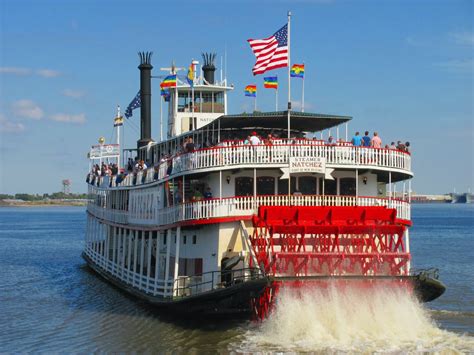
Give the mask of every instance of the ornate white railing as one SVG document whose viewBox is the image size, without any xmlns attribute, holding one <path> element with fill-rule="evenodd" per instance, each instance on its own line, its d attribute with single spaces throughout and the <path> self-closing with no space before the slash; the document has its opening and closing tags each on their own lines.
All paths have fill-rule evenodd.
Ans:
<svg viewBox="0 0 474 355">
<path fill-rule="evenodd" d="M 113 222 L 123 224 L 154 225 L 165 225 L 183 221 L 213 218 L 249 216 L 255 213 L 260 205 L 277 206 L 287 206 L 291 205 L 304 206 L 384 206 L 397 209 L 397 218 L 410 220 L 410 204 L 405 200 L 361 196 L 307 195 L 294 196 L 282 195 L 272 195 L 270 196 L 244 197 L 238 197 L 204 200 L 182 204 L 161 209 L 152 207 L 140 213 L 130 213 L 126 211 L 119 211 L 105 208 L 92 204 L 88 205 L 88 211 L 97 217 Z"/>
<path fill-rule="evenodd" d="M 267 166 L 284 167 L 288 165 L 289 157 L 304 157 L 325 158 L 327 166 L 332 167 L 387 168 L 396 169 L 411 173 L 411 155 L 400 150 L 347 146 L 304 144 L 276 144 L 274 145 L 262 145 L 254 146 L 248 145 L 226 146 L 202 149 L 189 153 L 178 155 L 172 158 L 156 167 L 141 171 L 136 174 L 128 174 L 125 178 L 112 176 L 111 181 L 107 178 L 99 177 L 94 178 L 94 185 L 107 187 L 140 185 L 163 179 L 174 175 L 203 169 L 216 168 L 224 168 L 238 166 Z M 89 183 L 93 181 L 93 176 L 89 176 Z"/>
</svg>

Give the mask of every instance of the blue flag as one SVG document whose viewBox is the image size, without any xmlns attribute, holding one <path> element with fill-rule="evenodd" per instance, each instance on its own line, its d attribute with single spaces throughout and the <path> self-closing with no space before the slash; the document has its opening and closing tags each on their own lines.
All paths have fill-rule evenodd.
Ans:
<svg viewBox="0 0 474 355">
<path fill-rule="evenodd" d="M 126 110 L 125 111 L 125 116 L 127 119 L 131 117 L 132 117 L 132 111 L 135 109 L 140 107 L 141 105 L 141 97 L 140 90 L 135 97 L 128 106 Z"/>
</svg>

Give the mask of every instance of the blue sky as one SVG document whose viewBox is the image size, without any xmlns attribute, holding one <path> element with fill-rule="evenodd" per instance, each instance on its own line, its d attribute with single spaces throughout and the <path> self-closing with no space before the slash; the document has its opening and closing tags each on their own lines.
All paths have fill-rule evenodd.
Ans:
<svg viewBox="0 0 474 355">
<path fill-rule="evenodd" d="M 88 149 L 102 134 L 109 142 L 112 132 L 112 121 L 117 103 L 125 108 L 139 89 L 138 51 L 153 51 L 154 76 L 162 74 L 158 69 L 175 61 L 180 66 L 188 66 L 192 58 L 199 59 L 203 51 L 217 51 L 219 67 L 221 57 L 227 49 L 227 79 L 236 86 L 229 98 L 229 112 L 234 113 L 251 110 L 253 102 L 242 94 L 244 85 L 256 83 L 260 87 L 258 101 L 259 110 L 274 109 L 274 91 L 262 89 L 262 76 L 253 77 L 251 70 L 255 58 L 245 40 L 269 36 L 285 23 L 287 10 L 292 10 L 291 43 L 292 62 L 306 62 L 305 111 L 354 116 L 349 131 L 378 131 L 385 144 L 398 139 L 411 142 L 413 152 L 414 190 L 420 193 L 437 193 L 474 188 L 473 155 L 473 83 L 474 61 L 473 2 L 452 0 L 372 1 L 305 0 L 295 1 L 88 1 L 0 0 L 0 193 L 39 193 L 60 191 L 62 179 L 71 178 L 73 192 L 84 192 Z M 125 145 L 136 146 L 139 110 L 125 127 Z M 159 100 L 159 82 L 153 82 L 153 136 L 158 138 Z M 292 80 L 293 101 L 301 101 L 301 81 Z M 283 108 L 287 95 L 285 82 L 280 82 L 280 103 Z M 272 71 L 283 79 L 286 69 Z"/>
</svg>

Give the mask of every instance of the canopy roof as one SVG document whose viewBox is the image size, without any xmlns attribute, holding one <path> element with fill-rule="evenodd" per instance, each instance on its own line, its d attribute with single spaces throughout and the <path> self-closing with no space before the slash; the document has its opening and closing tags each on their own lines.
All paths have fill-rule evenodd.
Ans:
<svg viewBox="0 0 474 355">
<path fill-rule="evenodd" d="M 288 129 L 288 122 L 287 111 L 279 111 L 277 112 L 262 112 L 246 113 L 220 116 L 217 120 L 212 123 L 216 124 L 218 121 L 221 130 L 234 129 Z M 291 121 L 291 130 L 307 132 L 315 132 L 337 126 L 352 119 L 350 116 L 340 116 L 324 114 L 297 112 L 291 111 L 290 115 Z"/>
</svg>

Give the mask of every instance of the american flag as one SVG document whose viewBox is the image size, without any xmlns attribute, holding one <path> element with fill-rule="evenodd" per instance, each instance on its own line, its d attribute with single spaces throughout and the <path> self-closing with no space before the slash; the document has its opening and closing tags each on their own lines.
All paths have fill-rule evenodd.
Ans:
<svg viewBox="0 0 474 355">
<path fill-rule="evenodd" d="M 253 68 L 253 75 L 262 74 L 269 70 L 288 66 L 288 29 L 287 24 L 268 38 L 259 40 L 249 39 L 248 41 L 252 50 L 257 58 L 257 60 Z"/>
<path fill-rule="evenodd" d="M 137 108 L 141 106 L 141 97 L 140 90 L 132 101 L 128 106 L 125 112 L 125 116 L 127 119 L 132 116 L 132 111 Z"/>
</svg>

